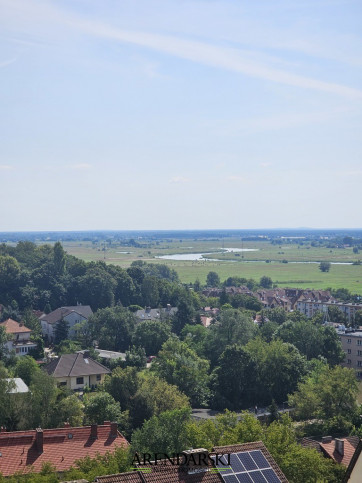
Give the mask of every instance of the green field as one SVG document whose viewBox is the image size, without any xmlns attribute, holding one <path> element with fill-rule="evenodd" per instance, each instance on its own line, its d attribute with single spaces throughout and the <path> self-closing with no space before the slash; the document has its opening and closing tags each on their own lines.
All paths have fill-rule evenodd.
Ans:
<svg viewBox="0 0 362 483">
<path fill-rule="evenodd" d="M 147 243 L 147 246 L 137 247 L 132 247 L 100 242 L 93 244 L 89 242 L 64 242 L 64 247 L 67 252 L 87 261 L 93 261 L 100 260 L 127 268 L 135 260 L 142 260 L 154 263 L 164 263 L 175 269 L 178 273 L 182 282 L 194 282 L 197 278 L 204 284 L 208 271 L 217 271 L 222 281 L 230 276 L 237 276 L 258 279 L 264 275 L 270 276 L 274 282 L 283 287 L 290 286 L 304 288 L 347 288 L 354 293 L 362 294 L 362 265 L 332 265 L 329 273 L 322 273 L 318 268 L 318 263 L 305 263 L 311 261 L 352 262 L 362 258 L 362 253 L 354 254 L 352 248 L 332 249 L 324 247 L 300 246 L 296 244 L 284 245 L 273 245 L 266 241 L 256 242 L 243 242 L 239 239 L 217 240 L 178 240 L 173 239 Z M 206 257 L 223 260 L 207 261 L 182 261 L 160 259 L 155 257 L 163 255 L 194 253 L 208 253 L 212 253 Z M 220 253 L 221 248 L 240 248 L 257 249 L 257 251 L 226 253 Z M 298 261 L 303 263 L 289 263 Z M 270 264 L 264 261 L 271 260 Z M 286 259 L 288 263 L 281 262 Z"/>
</svg>

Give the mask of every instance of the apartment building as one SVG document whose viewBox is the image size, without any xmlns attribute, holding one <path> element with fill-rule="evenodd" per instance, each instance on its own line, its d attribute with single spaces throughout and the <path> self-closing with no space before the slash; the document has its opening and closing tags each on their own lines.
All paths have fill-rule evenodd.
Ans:
<svg viewBox="0 0 362 483">
<path fill-rule="evenodd" d="M 357 331 L 355 332 L 347 332 L 343 333 L 339 332 L 338 334 L 341 341 L 343 350 L 346 353 L 345 360 L 341 365 L 341 366 L 355 369 L 359 378 L 362 378 L 362 331 Z"/>
<path fill-rule="evenodd" d="M 326 302 L 318 301 L 310 299 L 309 300 L 297 301 L 297 308 L 301 313 L 305 314 L 308 318 L 312 318 L 316 313 L 321 312 L 326 313 L 329 306 L 333 306 L 337 307 L 342 313 L 346 315 L 349 324 L 353 323 L 355 314 L 357 311 L 362 310 L 362 304 L 344 303 L 332 302 L 334 301 Z M 335 320 L 332 322 L 340 322 Z"/>
</svg>

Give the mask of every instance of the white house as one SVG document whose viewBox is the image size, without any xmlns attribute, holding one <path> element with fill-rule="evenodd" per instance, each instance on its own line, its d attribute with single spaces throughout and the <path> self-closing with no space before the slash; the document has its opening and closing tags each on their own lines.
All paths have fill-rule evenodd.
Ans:
<svg viewBox="0 0 362 483">
<path fill-rule="evenodd" d="M 31 349 L 35 349 L 38 344 L 30 340 L 30 338 L 32 331 L 21 323 L 20 323 L 9 318 L 5 321 L 0 324 L 0 326 L 4 327 L 5 331 L 9 338 L 5 345 L 9 352 L 14 350 L 16 355 L 19 356 L 27 355 Z"/>
<path fill-rule="evenodd" d="M 49 342 L 54 340 L 56 326 L 63 318 L 68 324 L 68 333 L 70 337 L 75 337 L 75 331 L 74 326 L 77 324 L 87 320 L 94 313 L 89 305 L 78 305 L 76 306 L 61 307 L 53 311 L 48 314 L 41 315 L 39 319 L 41 323 L 42 331 L 43 336 L 48 338 Z"/>
</svg>

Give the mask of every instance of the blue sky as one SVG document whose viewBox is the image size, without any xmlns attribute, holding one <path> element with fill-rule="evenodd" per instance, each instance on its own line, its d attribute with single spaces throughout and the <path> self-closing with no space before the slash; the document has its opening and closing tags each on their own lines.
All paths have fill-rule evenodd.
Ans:
<svg viewBox="0 0 362 483">
<path fill-rule="evenodd" d="M 0 0 L 0 230 L 167 229 L 309 227 L 362 227 L 361 194 L 362 170 L 362 4 L 360 0 L 221 0 L 48 0 Z"/>
</svg>

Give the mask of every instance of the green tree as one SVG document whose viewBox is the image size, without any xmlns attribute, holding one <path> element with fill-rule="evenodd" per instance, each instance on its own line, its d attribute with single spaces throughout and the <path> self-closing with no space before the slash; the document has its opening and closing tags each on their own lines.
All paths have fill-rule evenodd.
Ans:
<svg viewBox="0 0 362 483">
<path fill-rule="evenodd" d="M 132 403 L 130 406 L 130 416 L 133 427 L 140 427 L 145 421 L 153 416 L 157 416 L 166 411 L 190 407 L 189 400 L 186 395 L 182 393 L 176 386 L 168 384 L 165 380 L 161 379 L 154 374 L 147 373 L 139 376 L 139 387 L 132 399 Z"/>
<path fill-rule="evenodd" d="M 124 308 L 119 306 L 100 309 L 89 318 L 88 321 L 93 340 L 98 340 L 100 346 L 105 349 L 124 352 L 129 349 L 134 331 L 135 327 L 136 319 L 133 313 Z"/>
<path fill-rule="evenodd" d="M 40 370 L 33 373 L 30 387 L 31 399 L 31 403 L 29 406 L 29 411 L 31 415 L 32 427 L 41 427 L 45 428 L 54 426 L 54 412 L 57 393 L 56 383 L 53 377 L 48 375 L 45 371 Z"/>
<path fill-rule="evenodd" d="M 175 385 L 185 394 L 189 397 L 193 407 L 202 406 L 206 404 L 209 396 L 208 382 L 209 378 L 208 372 L 209 368 L 209 364 L 207 360 L 201 358 L 185 343 L 176 338 L 170 338 L 163 346 L 151 368 L 158 375 L 163 378 L 170 384 Z"/>
<path fill-rule="evenodd" d="M 241 346 L 232 345 L 226 347 L 219 360 L 218 366 L 215 370 L 215 381 L 214 390 L 216 394 L 215 399 L 216 406 L 233 410 L 239 410 L 246 407 L 256 402 L 256 394 L 257 368 L 253 358 L 248 351 L 244 350 Z"/>
<path fill-rule="evenodd" d="M 307 378 L 299 383 L 298 388 L 289 398 L 289 402 L 295 409 L 295 415 L 301 419 L 305 420 L 315 418 L 323 420 L 326 427 L 335 431 L 345 431 L 351 428 L 352 422 L 357 414 L 357 404 L 356 399 L 358 392 L 358 386 L 354 370 L 337 366 L 332 368 L 325 364 L 319 363 L 310 374 Z"/>
<path fill-rule="evenodd" d="M 54 245 L 53 249 L 54 257 L 54 265 L 55 273 L 59 276 L 60 276 L 64 275 L 66 268 L 66 254 L 60 242 L 56 242 Z"/>
<path fill-rule="evenodd" d="M 14 257 L 6 255 L 2 257 L 0 254 L 0 304 L 6 305 L 10 303 L 17 294 L 17 292 L 21 271 L 20 266 L 18 262 Z"/>
<path fill-rule="evenodd" d="M 2 326 L 0 326 L 0 361 L 3 360 L 5 360 L 8 353 L 8 348 L 7 350 L 6 344 L 8 341 L 8 335 L 7 335 L 4 327 Z"/>
<path fill-rule="evenodd" d="M 182 297 L 179 301 L 177 305 L 177 312 L 174 317 L 173 322 L 173 330 L 176 334 L 180 334 L 184 326 L 188 324 L 192 324 L 194 322 L 195 312 L 194 308 L 191 302 L 186 298 Z"/>
<path fill-rule="evenodd" d="M 159 303 L 160 297 L 158 287 L 158 279 L 153 276 L 146 276 L 143 280 L 141 286 L 141 292 L 143 303 L 143 305 L 153 307 L 157 307 Z"/>
<path fill-rule="evenodd" d="M 130 350 L 126 352 L 126 360 L 125 362 L 126 366 L 136 367 L 139 369 L 145 368 L 147 360 L 145 351 L 143 347 L 138 347 L 132 346 Z"/>
<path fill-rule="evenodd" d="M 76 427 L 82 426 L 84 418 L 83 405 L 79 398 L 74 394 L 73 394 L 62 399 L 56 406 L 56 413 L 58 417 L 58 426 L 62 427 L 65 422 L 69 422 L 71 426 Z"/>
<path fill-rule="evenodd" d="M 86 394 L 84 398 L 84 412 L 86 417 L 86 421 L 90 424 L 96 423 L 101 424 L 105 421 L 115 421 L 119 422 L 122 418 L 121 410 L 120 405 L 111 395 L 105 392 L 95 392 L 97 393 Z"/>
<path fill-rule="evenodd" d="M 34 374 L 40 370 L 37 363 L 32 357 L 28 356 L 25 356 L 17 358 L 16 365 L 14 371 L 15 377 L 21 378 L 25 383 L 25 384 L 29 386 L 31 384 Z"/>
<path fill-rule="evenodd" d="M 117 367 L 112 372 L 111 376 L 107 376 L 105 382 L 105 390 L 112 395 L 115 400 L 120 403 L 122 411 L 130 409 L 132 404 L 132 399 L 139 387 L 139 381 L 136 367 L 127 367 L 123 369 L 121 367 Z"/>
<path fill-rule="evenodd" d="M 69 325 L 67 321 L 63 318 L 56 324 L 55 331 L 54 341 L 56 345 L 60 344 L 64 340 L 68 339 Z"/>
<path fill-rule="evenodd" d="M 329 272 L 329 271 L 331 267 L 331 263 L 329 262 L 324 261 L 320 262 L 319 266 L 319 270 L 323 272 Z"/>
<path fill-rule="evenodd" d="M 155 320 L 146 320 L 138 324 L 135 330 L 133 338 L 133 343 L 137 346 L 143 347 L 147 355 L 156 355 L 159 351 L 166 340 L 170 337 L 171 333 L 170 325 L 166 322 Z"/>
<path fill-rule="evenodd" d="M 300 352 L 306 356 L 309 360 L 313 358 L 323 357 L 327 358 L 328 362 L 333 364 L 337 364 L 344 360 L 344 355 L 340 341 L 336 331 L 332 328 L 319 325 L 315 325 L 309 320 L 305 321 L 303 320 L 297 322 L 287 321 L 278 327 L 274 334 L 275 339 L 280 339 L 284 342 L 290 343 L 296 346 Z"/>
<path fill-rule="evenodd" d="M 158 416 L 154 416 L 143 424 L 141 429 L 134 431 L 132 438 L 132 446 L 137 453 L 165 453 L 170 454 L 174 453 L 179 453 L 188 447 L 188 443 L 186 423 L 190 418 L 190 410 L 186 408 L 163 412 Z"/>
<path fill-rule="evenodd" d="M 259 283 L 261 287 L 268 289 L 272 288 L 272 283 L 273 283 L 271 278 L 267 276 L 263 276 L 262 278 L 261 276 Z"/>
<path fill-rule="evenodd" d="M 219 276 L 216 272 L 212 271 L 210 271 L 207 275 L 206 281 L 206 285 L 209 287 L 219 287 L 220 285 L 220 280 Z"/>
<path fill-rule="evenodd" d="M 233 344 L 244 345 L 255 336 L 257 329 L 249 316 L 235 309 L 225 309 L 227 310 L 222 310 L 215 324 L 211 325 L 208 330 L 208 335 L 205 344 L 205 350 L 208 358 L 211 362 L 212 367 L 216 365 L 218 359 L 227 346 Z"/>
<path fill-rule="evenodd" d="M 257 367 L 257 393 L 256 397 L 260 404 L 270 404 L 273 398 L 278 403 L 285 401 L 287 396 L 296 389 L 298 383 L 306 372 L 306 363 L 304 358 L 295 346 L 288 343 L 283 343 L 280 339 L 267 343 L 258 338 L 250 341 L 244 348 L 253 358 Z"/>
</svg>

